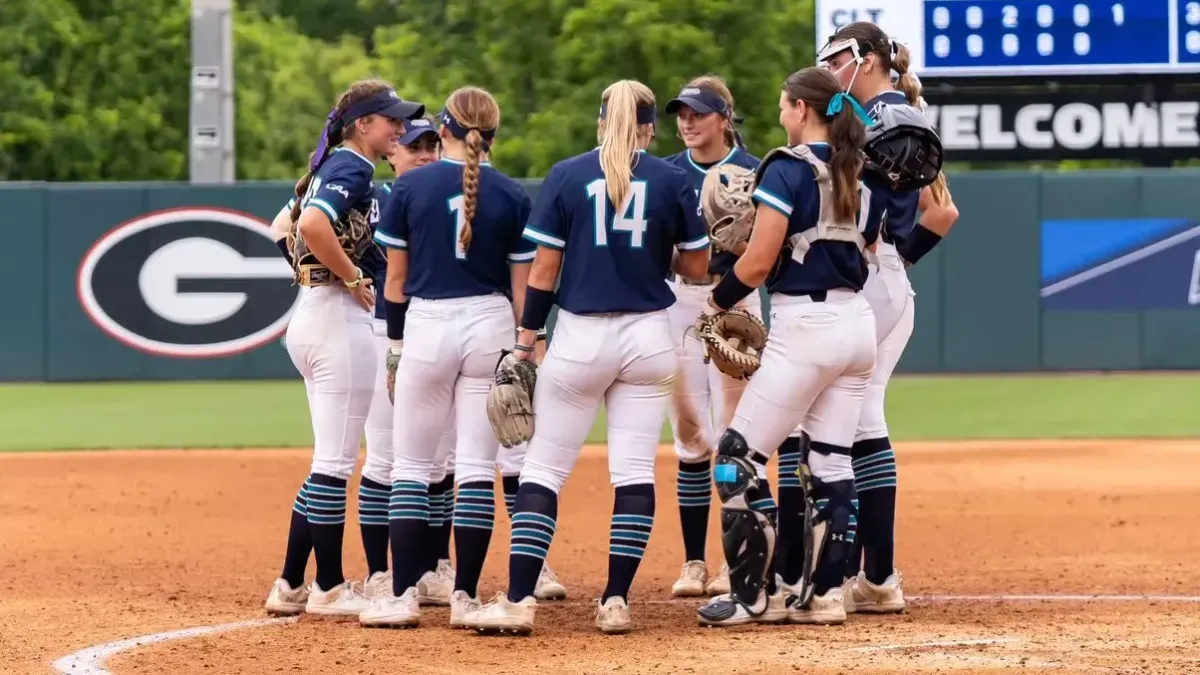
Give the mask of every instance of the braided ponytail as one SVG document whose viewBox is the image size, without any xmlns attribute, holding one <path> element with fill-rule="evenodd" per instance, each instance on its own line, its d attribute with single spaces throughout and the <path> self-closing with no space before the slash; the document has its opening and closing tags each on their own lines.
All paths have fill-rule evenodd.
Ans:
<svg viewBox="0 0 1200 675">
<path fill-rule="evenodd" d="M 453 137 L 463 141 L 466 146 L 466 157 L 462 175 L 463 203 L 463 222 L 458 241 L 462 251 L 466 252 L 472 240 L 472 224 L 477 212 L 482 163 L 485 155 L 490 151 L 490 144 L 500 123 L 500 108 L 494 97 L 483 88 L 467 86 L 456 90 L 447 99 L 442 121 L 447 125 Z"/>
<path fill-rule="evenodd" d="M 467 148 L 462 180 L 464 200 L 464 222 L 459 237 L 459 242 L 464 252 L 468 249 L 472 238 L 472 232 L 471 225 L 476 213 L 480 175 L 480 169 L 483 140 L 480 132 L 476 129 L 470 129 L 467 135 L 466 142 Z"/>
</svg>

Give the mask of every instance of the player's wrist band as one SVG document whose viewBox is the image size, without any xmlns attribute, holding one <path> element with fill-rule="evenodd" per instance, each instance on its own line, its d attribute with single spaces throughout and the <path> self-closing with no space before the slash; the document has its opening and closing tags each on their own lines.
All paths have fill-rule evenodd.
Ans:
<svg viewBox="0 0 1200 675">
<path fill-rule="evenodd" d="M 390 301 L 385 298 L 385 316 L 387 327 L 387 334 L 389 339 L 394 340 L 403 340 L 404 336 L 406 313 L 409 306 L 409 301 L 399 302 Z"/>
<path fill-rule="evenodd" d="M 522 352 L 529 353 L 534 352 L 534 347 L 522 345 L 518 343 L 513 345 L 513 350 Z"/>
<path fill-rule="evenodd" d="M 734 270 L 730 270 L 730 272 L 724 275 L 713 291 L 711 296 L 713 303 L 721 309 L 727 311 L 756 290 L 743 283 L 737 276 Z"/>
<path fill-rule="evenodd" d="M 539 331 L 544 328 L 555 300 L 555 292 L 544 290 L 531 286 L 527 286 L 524 306 L 520 326 L 528 330 Z"/>
<path fill-rule="evenodd" d="M 918 223 L 909 236 L 896 247 L 902 258 L 910 264 L 914 264 L 927 254 L 942 240 L 942 236 L 935 233 Z"/>
<path fill-rule="evenodd" d="M 293 259 L 290 251 L 288 245 L 287 237 L 285 237 L 280 239 L 276 240 L 276 244 L 284 258 L 286 259 L 289 264 L 293 264 Z"/>
</svg>

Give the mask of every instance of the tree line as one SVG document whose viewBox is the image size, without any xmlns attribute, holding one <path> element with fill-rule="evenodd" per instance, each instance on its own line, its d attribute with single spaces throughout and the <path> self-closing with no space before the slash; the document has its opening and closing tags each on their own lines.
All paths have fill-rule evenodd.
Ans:
<svg viewBox="0 0 1200 675">
<path fill-rule="evenodd" d="M 351 81 L 375 75 L 393 82 L 403 97 L 422 101 L 435 113 L 453 88 L 471 83 L 491 90 L 502 105 L 502 121 L 492 161 L 513 176 L 541 177 L 555 161 L 594 147 L 600 91 L 621 77 L 641 80 L 658 93 L 660 108 L 691 78 L 711 72 L 725 77 L 733 90 L 746 142 L 758 153 L 785 141 L 777 122 L 778 88 L 788 73 L 815 62 L 814 0 L 756 0 L 753 13 L 741 3 L 718 0 L 237 0 L 234 23 L 237 173 L 239 180 L 292 179 L 300 173 L 335 99 Z M 95 181 L 187 180 L 191 3 L 180 0 L 3 0 L 0 13 L 0 180 Z M 664 155 L 682 149 L 671 120 L 664 120 L 654 151 Z"/>
</svg>

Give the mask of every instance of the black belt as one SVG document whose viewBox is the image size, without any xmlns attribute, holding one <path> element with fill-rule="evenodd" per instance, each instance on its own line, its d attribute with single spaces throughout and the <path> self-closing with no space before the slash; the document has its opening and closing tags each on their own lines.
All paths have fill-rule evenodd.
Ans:
<svg viewBox="0 0 1200 675">
<path fill-rule="evenodd" d="M 819 303 L 826 302 L 828 294 L 827 291 L 818 291 L 813 293 L 801 294 L 800 293 L 800 297 L 809 297 L 812 302 Z"/>
</svg>

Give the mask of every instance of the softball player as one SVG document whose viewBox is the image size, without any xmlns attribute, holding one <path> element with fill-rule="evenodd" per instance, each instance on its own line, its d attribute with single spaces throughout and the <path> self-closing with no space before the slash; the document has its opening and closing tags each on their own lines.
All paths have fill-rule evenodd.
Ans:
<svg viewBox="0 0 1200 675">
<path fill-rule="evenodd" d="M 393 409 L 389 396 L 387 370 L 380 368 L 377 372 L 373 397 L 366 423 L 366 459 L 359 491 L 359 519 L 368 565 L 368 577 L 363 592 L 369 597 L 392 594 L 392 577 L 388 567 L 388 509 L 393 461 L 392 440 Z M 447 497 L 453 499 L 453 428 L 447 428 L 439 441 L 436 473 L 431 477 L 429 538 L 422 546 L 427 556 L 422 566 L 424 573 L 418 584 L 422 601 L 428 604 L 444 605 L 449 603 L 454 577 L 448 554 L 450 524 L 444 517 Z M 404 121 L 404 131 L 385 158 L 397 176 L 437 160 L 440 153 L 440 141 L 433 118 L 423 117 Z M 390 343 L 387 339 L 383 292 L 377 292 L 374 328 L 378 363 L 384 361 Z M 391 183 L 378 184 L 376 190 L 381 212 L 386 205 L 391 191 Z M 383 289 L 386 262 L 381 259 L 378 274 L 374 279 L 376 289 Z"/>
<path fill-rule="evenodd" d="M 311 472 L 301 488 L 294 505 L 283 572 L 274 584 L 265 605 L 272 614 L 307 613 L 335 616 L 356 616 L 367 604 L 361 589 L 344 580 L 341 557 L 345 518 L 347 480 L 353 472 L 371 400 L 375 363 L 370 321 L 375 299 L 370 280 L 364 277 L 363 266 L 370 267 L 370 246 L 362 259 L 352 259 L 339 241 L 339 234 L 348 230 L 352 210 L 367 215 L 368 221 L 378 221 L 379 211 L 372 180 L 376 162 L 388 152 L 403 120 L 424 114 L 423 105 L 401 100 L 389 84 L 374 79 L 355 83 L 340 99 L 328 118 L 319 144 L 310 161 L 309 171 L 297 184 L 290 220 L 317 264 L 297 264 L 301 295 L 287 331 L 286 346 L 294 363 L 304 378 L 314 430 L 314 453 Z M 316 554 L 316 584 L 308 589 L 303 583 L 309 550 Z"/>
<path fill-rule="evenodd" d="M 715 447 L 715 439 L 728 423 L 745 387 L 745 382 L 723 376 L 714 366 L 705 363 L 702 345 L 689 330 L 717 281 L 732 268 L 737 255 L 727 251 L 713 251 L 707 275 L 695 280 L 678 277 L 669 282 L 677 301 L 668 309 L 683 381 L 676 384 L 682 405 L 691 405 L 701 422 L 705 448 Z M 678 133 L 689 149 L 665 159 L 684 170 L 694 191 L 698 196 L 708 169 L 728 163 L 754 170 L 760 160 L 746 152 L 736 129 L 732 95 L 724 81 L 715 75 L 693 79 L 665 107 L 666 113 L 677 115 Z M 729 592 L 728 566 L 722 565 L 717 575 L 709 583 L 705 552 L 712 488 L 710 458 L 707 451 L 689 447 L 675 434 L 675 450 L 679 460 L 677 490 L 685 553 L 685 559 L 679 579 L 671 586 L 674 597 L 691 597 Z M 740 306 L 761 318 L 760 296 L 756 293 L 749 295 Z M 679 424 L 672 407 L 668 411 L 673 429 Z M 711 425 L 714 416 L 718 421 L 717 434 Z M 775 505 L 764 502 L 763 509 L 773 509 Z M 769 489 L 764 489 L 765 499 L 769 499 Z"/>
<path fill-rule="evenodd" d="M 877 251 L 878 261 L 862 291 L 876 314 L 878 352 L 874 373 L 868 387 L 852 452 L 860 509 L 856 547 L 848 562 L 843 593 L 847 612 L 894 613 L 905 610 L 901 575 L 894 567 L 894 529 L 897 483 L 895 456 L 888 435 L 884 409 L 886 387 L 912 333 L 914 322 L 914 293 L 905 269 L 931 250 L 949 230 L 958 216 L 942 175 L 935 184 L 920 191 L 896 192 L 880 176 L 868 172 L 864 178 L 871 190 L 887 199 L 886 219 Z M 836 33 L 819 55 L 820 62 L 836 74 L 839 80 L 874 116 L 883 105 L 923 105 L 920 84 L 909 70 L 910 56 L 906 47 L 890 39 L 876 24 L 861 22 L 847 25 Z M 899 78 L 894 90 L 890 76 L 893 71 Z M 860 572 L 860 552 L 866 560 Z M 917 224 L 918 211 L 925 213 Z"/>
<path fill-rule="evenodd" d="M 508 590 L 467 618 L 469 627 L 531 633 L 536 609 L 534 585 L 555 533 L 559 493 L 572 469 L 602 402 L 607 410 L 609 465 L 615 496 L 610 535 L 608 578 L 596 615 L 596 626 L 605 633 L 624 633 L 631 629 L 627 596 L 648 541 L 655 513 L 654 462 L 676 367 L 675 340 L 666 310 L 675 300 L 666 281 L 676 249 L 675 272 L 695 279 L 707 271 L 709 240 L 693 189 L 683 170 L 645 152 L 655 133 L 656 107 L 653 93 L 640 82 L 622 79 L 603 91 L 598 126 L 599 149 L 556 163 L 546 178 L 524 236 L 538 245 L 520 324 L 516 353 L 531 359 L 537 334 L 555 303 L 560 307 L 554 337 L 540 370 L 532 404 L 538 421 L 528 447 L 513 516 Z"/>
<path fill-rule="evenodd" d="M 699 610 L 700 624 L 723 626 L 786 619 L 798 623 L 841 623 L 845 618 L 841 593 L 841 572 L 850 547 L 846 541 L 855 499 L 850 450 L 875 356 L 875 321 L 862 290 L 868 273 L 863 251 L 876 241 L 881 213 L 869 208 L 869 191 L 859 185 L 865 127 L 859 115 L 866 116 L 828 71 L 810 67 L 787 77 L 780 98 L 780 119 L 792 148 L 773 151 L 764 160 L 754 197 L 757 207 L 754 231 L 746 250 L 712 292 L 705 312 L 729 309 L 765 281 L 770 294 L 772 325 L 759 372 L 750 380 L 729 427 L 720 438 L 714 476 L 722 503 L 723 544 L 731 571 L 731 593 L 715 598 Z M 812 439 L 809 461 L 819 514 L 811 597 L 807 588 L 769 594 L 767 575 L 775 543 L 774 522 L 752 507 L 759 498 L 758 481 L 771 454 L 801 422 Z"/>
<path fill-rule="evenodd" d="M 482 89 L 467 86 L 451 94 L 440 116 L 443 159 L 399 177 L 375 238 L 389 249 L 385 292 L 390 349 L 401 354 L 395 377 L 393 434 L 395 449 L 389 517 L 394 596 L 376 597 L 359 618 L 364 626 L 418 626 L 420 621 L 418 582 L 422 571 L 422 549 L 429 522 L 429 488 L 435 468 L 436 450 L 447 416 L 454 410 L 457 490 L 454 521 L 457 571 L 451 603 L 451 625 L 457 625 L 468 610 L 478 607 L 477 584 L 490 541 L 495 512 L 494 483 L 499 445 L 486 414 L 486 401 L 500 351 L 511 343 L 535 246 L 520 237 L 532 204 L 521 186 L 485 162 L 500 121 L 500 110 L 493 96 Z"/>
</svg>

